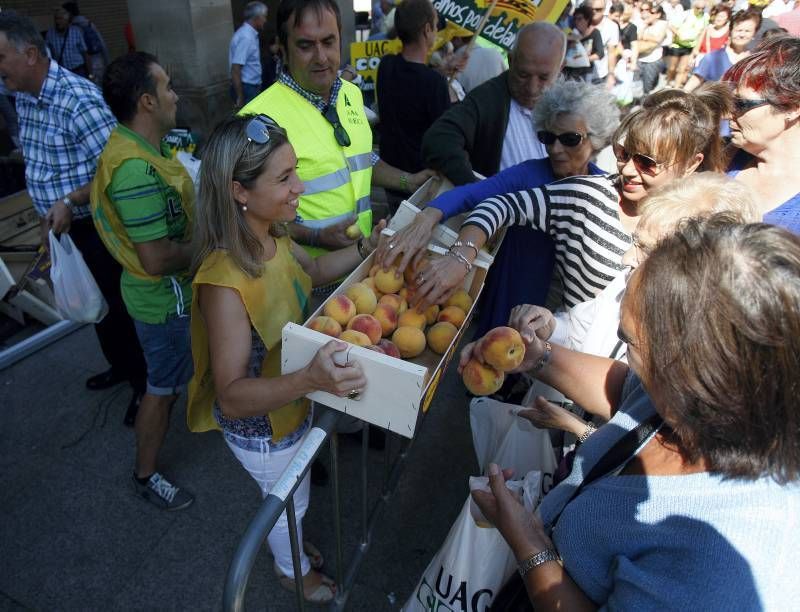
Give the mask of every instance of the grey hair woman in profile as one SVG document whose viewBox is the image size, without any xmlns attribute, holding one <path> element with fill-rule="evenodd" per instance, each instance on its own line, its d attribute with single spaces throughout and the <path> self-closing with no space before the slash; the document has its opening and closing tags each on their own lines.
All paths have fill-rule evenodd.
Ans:
<svg viewBox="0 0 800 612">
<path fill-rule="evenodd" d="M 573 176 L 606 174 L 592 162 L 599 151 L 608 146 L 620 120 L 620 113 L 614 96 L 602 87 L 583 82 L 560 80 L 543 93 L 533 110 L 533 129 L 549 154 L 547 158 L 530 160 L 503 170 L 493 177 L 456 188 L 441 195 L 429 203 L 410 225 L 401 230 L 377 250 L 376 261 L 386 266 L 396 263 L 401 272 L 412 262 L 415 266 L 421 261 L 436 225 L 453 216 L 471 210 L 482 201 L 493 196 L 548 184 L 556 180 Z M 481 310 L 478 333 L 506 322 L 511 307 L 520 303 L 544 303 L 552 274 L 553 262 L 553 243 L 548 237 L 523 228 L 510 228 L 492 267 L 492 274 L 484 291 L 485 307 Z M 509 275 L 518 275 L 520 259 L 526 260 L 526 266 L 541 266 L 538 270 L 528 269 L 526 283 L 510 282 Z"/>
</svg>

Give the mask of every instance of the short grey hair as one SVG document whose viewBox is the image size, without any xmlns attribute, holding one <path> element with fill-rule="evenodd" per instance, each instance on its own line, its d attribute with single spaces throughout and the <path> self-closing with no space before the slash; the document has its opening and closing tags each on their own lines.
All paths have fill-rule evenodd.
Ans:
<svg viewBox="0 0 800 612">
<path fill-rule="evenodd" d="M 582 81 L 567 81 L 562 78 L 543 92 L 533 110 L 533 124 L 536 131 L 550 128 L 559 115 L 572 114 L 580 117 L 585 121 L 593 151 L 599 151 L 609 144 L 614 133 L 620 123 L 620 111 L 616 101 L 616 97 L 602 86 L 592 84 Z"/>
<path fill-rule="evenodd" d="M 244 20 L 247 21 L 256 17 L 266 16 L 268 12 L 268 7 L 263 2 L 257 1 L 252 1 L 247 3 L 244 9 L 243 16 Z"/>
<path fill-rule="evenodd" d="M 12 11 L 5 10 L 0 13 L 0 32 L 4 33 L 9 42 L 20 53 L 22 53 L 30 46 L 36 47 L 41 57 L 47 58 L 47 51 L 45 42 L 31 20 Z"/>
</svg>

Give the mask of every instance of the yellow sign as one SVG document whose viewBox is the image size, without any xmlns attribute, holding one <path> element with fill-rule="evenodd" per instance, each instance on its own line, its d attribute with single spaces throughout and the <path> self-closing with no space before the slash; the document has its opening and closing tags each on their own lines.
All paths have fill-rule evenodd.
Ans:
<svg viewBox="0 0 800 612">
<path fill-rule="evenodd" d="M 482 31 L 481 36 L 508 50 L 512 48 L 518 31 L 522 26 L 534 21 L 546 21 L 554 23 L 565 8 L 568 0 L 499 0 Z M 433 0 L 433 4 L 439 14 L 463 28 L 475 32 L 479 26 L 483 15 L 491 4 L 491 0 Z"/>
<path fill-rule="evenodd" d="M 377 40 L 351 43 L 350 49 L 351 63 L 358 74 L 362 76 L 363 82 L 360 88 L 364 92 L 374 93 L 378 67 L 382 56 L 400 53 L 402 49 L 402 42 L 398 39 L 390 40 Z"/>
</svg>

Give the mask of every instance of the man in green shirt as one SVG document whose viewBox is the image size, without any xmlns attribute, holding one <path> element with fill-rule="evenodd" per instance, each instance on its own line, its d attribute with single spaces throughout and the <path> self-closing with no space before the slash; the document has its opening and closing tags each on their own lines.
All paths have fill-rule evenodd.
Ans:
<svg viewBox="0 0 800 612">
<path fill-rule="evenodd" d="M 135 424 L 137 447 L 133 485 L 140 496 L 164 509 L 178 510 L 190 506 L 194 497 L 172 484 L 156 470 L 157 457 L 167 429 L 170 407 L 192 377 L 189 320 L 191 300 L 191 278 L 189 274 L 191 259 L 191 218 L 194 201 L 194 189 L 190 177 L 179 161 L 172 159 L 161 139 L 174 127 L 178 97 L 172 89 L 168 76 L 152 55 L 139 52 L 118 58 L 107 67 L 103 81 L 103 96 L 119 122 L 98 161 L 98 169 L 92 184 L 91 199 L 93 218 L 99 234 L 109 251 L 122 266 L 121 289 L 124 302 L 134 322 L 147 364 L 147 389 L 140 405 Z"/>
</svg>

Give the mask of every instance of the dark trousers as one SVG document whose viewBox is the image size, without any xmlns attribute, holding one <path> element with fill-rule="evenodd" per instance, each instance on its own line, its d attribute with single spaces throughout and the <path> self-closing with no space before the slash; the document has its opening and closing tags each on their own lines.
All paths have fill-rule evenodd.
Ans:
<svg viewBox="0 0 800 612">
<path fill-rule="evenodd" d="M 102 321 L 94 325 L 102 352 L 113 369 L 126 377 L 137 392 L 144 392 L 146 384 L 146 365 L 133 322 L 122 299 L 120 285 L 122 267 L 108 252 L 97 233 L 91 219 L 73 220 L 69 234 L 80 251 L 100 290 L 108 303 L 109 311 Z"/>
</svg>

